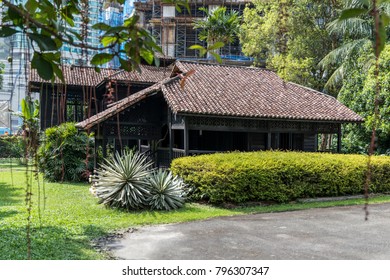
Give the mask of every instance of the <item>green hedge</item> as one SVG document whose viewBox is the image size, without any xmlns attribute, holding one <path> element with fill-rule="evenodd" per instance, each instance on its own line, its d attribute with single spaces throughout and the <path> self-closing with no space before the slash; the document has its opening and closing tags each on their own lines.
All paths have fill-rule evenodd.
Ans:
<svg viewBox="0 0 390 280">
<path fill-rule="evenodd" d="M 264 151 L 243 153 L 237 152 L 187 157 L 175 159 L 170 167 L 174 174 L 182 177 L 185 182 L 195 187 L 196 198 L 204 197 L 213 203 L 229 202 L 240 203 L 251 201 L 270 201 L 283 202 L 292 201 L 301 198 L 337 196 L 363 194 L 365 174 L 367 167 L 367 157 L 363 155 L 346 155 L 317 153 Z M 390 156 L 377 156 L 372 158 L 373 168 L 370 193 L 384 193 L 390 191 Z"/>
</svg>

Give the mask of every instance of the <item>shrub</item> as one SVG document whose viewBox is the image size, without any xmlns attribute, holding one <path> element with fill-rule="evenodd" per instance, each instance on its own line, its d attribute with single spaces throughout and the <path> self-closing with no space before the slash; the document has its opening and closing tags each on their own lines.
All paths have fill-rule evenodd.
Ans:
<svg viewBox="0 0 390 280">
<path fill-rule="evenodd" d="M 87 179 L 91 170 L 93 169 L 93 148 L 94 146 L 93 139 L 84 132 L 78 132 L 78 131 L 74 123 L 64 123 L 59 126 L 46 129 L 38 151 L 39 161 L 40 167 L 44 173 L 44 177 L 50 181 L 83 181 Z M 88 152 L 88 164 L 86 164 L 87 154 Z"/>
<path fill-rule="evenodd" d="M 367 167 L 367 157 L 362 155 L 343 155 L 316 153 L 263 151 L 265 152 L 257 152 L 241 153 L 237 152 L 189 157 L 175 159 L 170 167 L 173 173 L 183 178 L 184 182 L 194 187 L 198 198 L 203 197 L 214 203 L 230 202 L 239 203 L 250 201 L 268 201 L 285 202 L 302 198 L 337 196 L 362 194 L 364 190 L 364 180 Z M 373 166 L 372 179 L 370 190 L 373 193 L 390 191 L 390 157 L 384 156 L 372 157 Z"/>
<path fill-rule="evenodd" d="M 186 193 L 185 189 L 185 185 L 182 179 L 177 176 L 173 176 L 170 171 L 163 170 L 159 170 L 152 173 L 148 180 L 149 194 L 149 205 L 151 209 L 164 210 L 168 211 L 172 209 L 177 209 L 183 207 L 185 200 Z"/>
<path fill-rule="evenodd" d="M 118 152 L 104 163 L 101 166 L 94 177 L 96 190 L 96 194 L 100 199 L 100 203 L 113 208 L 122 208 L 127 210 L 140 209 L 145 208 L 148 204 L 149 192 L 148 185 L 149 169 L 152 164 L 144 155 L 137 152 L 129 151 L 124 151 L 122 157 Z"/>
<path fill-rule="evenodd" d="M 3 158 L 10 158 L 8 157 L 15 158 L 23 158 L 25 153 L 25 144 L 22 136 L 1 136 L 0 139 L 0 157 Z"/>
<path fill-rule="evenodd" d="M 148 160 L 147 156 L 131 150 L 124 150 L 121 155 L 117 152 L 113 155 L 98 169 L 96 174 L 92 177 L 94 182 L 93 191 L 101 200 L 98 202 L 112 208 L 118 208 L 128 210 L 134 210 L 146 208 L 161 210 L 170 210 L 179 208 L 183 206 L 185 201 L 185 186 L 182 180 L 178 177 L 172 175 L 170 171 L 156 170 L 151 169 L 152 162 Z"/>
</svg>

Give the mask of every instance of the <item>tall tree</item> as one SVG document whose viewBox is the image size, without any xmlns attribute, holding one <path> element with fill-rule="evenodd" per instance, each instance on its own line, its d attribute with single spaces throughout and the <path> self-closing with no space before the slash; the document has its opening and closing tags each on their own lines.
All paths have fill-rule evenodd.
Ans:
<svg viewBox="0 0 390 280">
<path fill-rule="evenodd" d="M 374 121 L 375 101 L 375 85 L 376 81 L 375 74 L 375 64 L 368 65 L 367 61 L 372 55 L 372 50 L 366 50 L 365 52 L 361 52 L 359 56 L 355 56 L 346 66 L 347 71 L 344 75 L 343 79 L 343 83 L 338 97 L 340 101 L 366 119 L 365 123 L 359 126 L 353 125 L 345 125 L 344 129 L 343 148 L 345 152 L 362 153 L 367 153 L 369 143 L 372 131 L 372 126 Z M 378 140 L 376 150 L 379 154 L 390 154 L 390 73 L 388 70 L 390 67 L 390 45 L 386 45 L 385 49 L 382 51 L 379 62 L 379 81 L 381 82 L 378 106 L 379 112 L 377 129 L 376 133 Z"/>
<path fill-rule="evenodd" d="M 330 0 L 326 1 L 312 0 L 283 0 L 279 1 L 255 0 L 252 7 L 247 7 L 244 12 L 244 22 L 241 27 L 240 40 L 243 47 L 244 54 L 255 57 L 257 64 L 265 64 L 266 67 L 274 70 L 284 79 L 317 89 L 322 90 L 325 82 L 323 70 L 318 67 L 318 62 L 330 51 L 337 46 L 337 39 L 330 35 L 326 27 L 327 24 L 335 19 L 338 15 L 341 0 Z"/>
<path fill-rule="evenodd" d="M 352 32 L 353 28 L 357 27 L 364 31 L 361 33 L 371 37 L 364 36 L 361 40 L 366 41 L 371 39 L 372 45 L 371 51 L 372 50 L 374 66 L 374 74 L 373 75 L 374 79 L 373 86 L 374 93 L 373 108 L 373 116 L 370 122 L 371 130 L 371 137 L 368 151 L 367 170 L 365 184 L 364 186 L 365 190 L 366 203 L 365 208 L 366 215 L 365 219 L 368 220 L 368 191 L 371 180 L 372 170 L 371 157 L 374 153 L 377 140 L 377 132 L 380 122 L 381 81 L 380 80 L 380 57 L 385 47 L 388 40 L 387 29 L 390 22 L 390 0 L 348 0 L 345 7 L 338 20 L 334 21 L 338 28 L 343 32 Z"/>
<path fill-rule="evenodd" d="M 353 70 L 356 65 L 356 59 L 361 56 L 366 58 L 365 68 L 369 68 L 371 64 L 375 62 L 375 57 L 379 57 L 379 54 L 388 40 L 385 27 L 390 19 L 390 2 L 386 1 L 354 0 L 348 0 L 344 2 L 343 10 L 338 18 L 331 22 L 327 28 L 330 34 L 338 38 L 340 42 L 340 46 L 327 54 L 320 62 L 320 66 L 326 70 L 326 76 L 328 80 L 325 86 L 330 87 L 341 86 L 345 76 L 348 72 Z M 380 30 L 377 37 L 375 33 L 375 21 L 374 12 L 377 12 L 379 23 L 382 26 L 377 26 Z M 375 11 L 374 10 L 374 2 L 376 2 Z M 370 53 L 372 55 L 364 55 Z"/>
</svg>

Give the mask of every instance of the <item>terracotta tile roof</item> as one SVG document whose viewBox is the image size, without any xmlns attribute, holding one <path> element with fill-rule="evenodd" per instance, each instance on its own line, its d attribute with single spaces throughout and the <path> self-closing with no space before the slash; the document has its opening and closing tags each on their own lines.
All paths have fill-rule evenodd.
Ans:
<svg viewBox="0 0 390 280">
<path fill-rule="evenodd" d="M 116 72 L 118 70 L 108 69 L 102 68 L 100 73 L 96 72 L 93 67 L 69 66 L 63 66 L 63 72 L 65 83 L 66 85 L 83 86 L 96 86 L 100 84 L 104 79 L 106 77 Z M 29 82 L 34 83 L 52 83 L 49 81 L 43 80 L 38 74 L 36 69 L 31 69 L 30 73 Z M 57 78 L 54 83 L 57 84 L 62 84 L 62 82 Z"/>
<path fill-rule="evenodd" d="M 143 100 L 149 96 L 161 91 L 162 84 L 168 81 L 175 80 L 179 77 L 175 77 L 173 78 L 167 78 L 162 81 L 151 86 L 127 97 L 113 104 L 107 109 L 81 122 L 76 124 L 76 127 L 81 128 L 86 130 L 89 129 L 103 121 L 108 119 L 140 101 Z"/>
<path fill-rule="evenodd" d="M 177 61 L 174 68 L 186 73 L 192 69 L 196 72 L 187 79 L 183 90 L 180 85 L 180 81 L 174 80 L 166 84 L 162 88 L 165 97 L 170 107 L 174 113 L 181 113 L 246 117 L 309 120 L 351 122 L 363 122 L 362 118 L 354 112 L 342 104 L 335 98 L 317 91 L 289 82 L 285 82 L 273 72 L 265 69 L 256 68 L 218 65 Z"/>
<path fill-rule="evenodd" d="M 285 82 L 272 71 L 258 68 L 203 64 L 191 62 L 176 62 L 173 72 L 177 71 L 184 73 L 195 70 L 193 74 L 187 77 L 183 89 L 181 85 L 182 79 L 178 76 L 166 79 L 148 88 L 117 102 L 113 106 L 98 114 L 78 124 L 79 128 L 88 129 L 122 111 L 153 93 L 161 91 L 169 106 L 174 113 L 183 113 L 201 115 L 215 115 L 275 119 L 289 119 L 319 121 L 352 122 L 364 122 L 361 117 L 332 97 L 317 91 L 289 82 Z"/>
<path fill-rule="evenodd" d="M 108 77 L 120 81 L 142 82 L 149 83 L 156 83 L 170 76 L 173 66 L 163 67 L 159 67 L 147 65 L 140 65 L 141 73 L 136 71 L 128 72 L 124 70 L 119 70 Z"/>
<path fill-rule="evenodd" d="M 101 69 L 100 73 L 96 72 L 93 67 L 69 66 L 63 66 L 63 73 L 66 85 L 83 86 L 97 86 L 103 82 L 107 78 L 117 79 L 121 81 L 136 82 L 155 83 L 160 81 L 164 78 L 169 76 L 173 66 L 163 67 L 158 67 L 146 65 L 140 65 L 141 73 L 135 71 L 131 72 L 127 72 L 123 70 L 118 70 L 102 68 Z M 36 69 L 32 69 L 30 72 L 29 82 L 36 83 L 50 83 L 50 81 L 46 81 L 39 77 Z M 62 84 L 61 80 L 56 79 L 54 84 Z"/>
</svg>

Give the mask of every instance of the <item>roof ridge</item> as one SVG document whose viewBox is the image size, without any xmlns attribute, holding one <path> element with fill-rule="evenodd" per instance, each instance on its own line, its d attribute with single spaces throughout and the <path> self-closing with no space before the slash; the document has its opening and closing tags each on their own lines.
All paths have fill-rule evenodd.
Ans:
<svg viewBox="0 0 390 280">
<path fill-rule="evenodd" d="M 194 64 L 212 66 L 216 66 L 230 68 L 246 69 L 251 70 L 257 70 L 270 72 L 275 73 L 273 70 L 265 68 L 253 66 L 236 65 L 226 64 L 213 63 L 211 62 L 202 61 L 184 60 L 178 60 L 174 63 L 179 63 L 184 64 L 182 63 L 190 64 Z"/>
<path fill-rule="evenodd" d="M 306 86 L 305 86 L 292 82 L 289 81 L 286 83 L 294 85 L 298 87 L 300 87 L 313 92 L 317 94 L 323 95 L 328 98 L 331 98 L 336 100 L 338 99 L 333 96 L 322 92 L 308 87 Z"/>
</svg>

